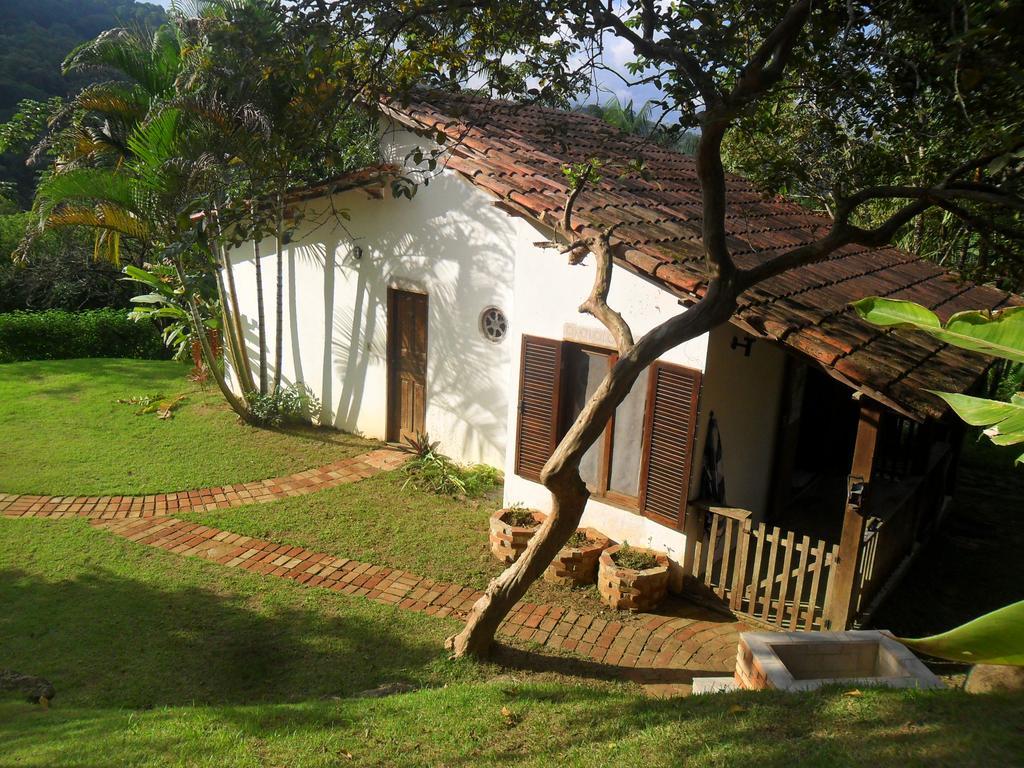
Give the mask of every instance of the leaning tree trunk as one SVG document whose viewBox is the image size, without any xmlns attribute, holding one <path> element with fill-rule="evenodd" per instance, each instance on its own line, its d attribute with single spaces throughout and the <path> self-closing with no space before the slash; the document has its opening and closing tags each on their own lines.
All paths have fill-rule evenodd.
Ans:
<svg viewBox="0 0 1024 768">
<path fill-rule="evenodd" d="M 246 345 L 242 323 L 236 284 L 230 256 L 221 245 L 222 260 L 227 278 L 226 290 L 230 301 L 230 309 L 226 307 L 236 339 L 237 351 L 240 359 L 235 362 L 239 367 L 238 376 L 243 379 L 242 387 L 245 392 L 250 393 L 255 390 L 255 381 Z"/>
<path fill-rule="evenodd" d="M 276 392 L 280 389 L 282 374 L 283 352 L 283 246 L 284 196 L 278 193 L 277 202 L 276 235 L 277 257 L 276 304 L 276 341 L 274 375 L 274 391 Z"/>
<path fill-rule="evenodd" d="M 531 539 L 527 549 L 516 562 L 491 582 L 485 593 L 473 607 L 463 630 L 448 640 L 449 646 L 456 656 L 485 657 L 489 652 L 495 635 L 503 619 L 523 596 L 531 584 L 538 579 L 579 525 L 589 494 L 577 471 L 570 474 L 557 490 L 552 490 L 552 510 L 539 530 Z"/>
<path fill-rule="evenodd" d="M 241 390 L 241 399 L 248 408 L 248 402 L 247 395 L 253 391 L 251 378 L 246 381 L 245 350 L 239 339 L 238 326 L 233 318 L 230 301 L 223 275 L 218 269 L 216 276 L 217 280 L 218 295 L 220 300 L 222 324 L 224 329 L 225 346 L 231 362 L 233 370 Z"/>
</svg>

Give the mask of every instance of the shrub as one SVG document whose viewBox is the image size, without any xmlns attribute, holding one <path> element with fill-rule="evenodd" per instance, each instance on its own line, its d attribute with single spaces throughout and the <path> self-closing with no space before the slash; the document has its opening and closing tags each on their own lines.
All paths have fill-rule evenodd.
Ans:
<svg viewBox="0 0 1024 768">
<path fill-rule="evenodd" d="M 436 450 L 437 443 L 430 443 L 429 438 L 425 435 L 414 441 L 408 441 L 416 456 L 403 467 L 408 477 L 407 483 L 411 482 L 419 488 L 436 494 L 457 497 L 477 497 L 483 495 L 497 485 L 500 479 L 499 471 L 487 465 L 461 465 Z"/>
<path fill-rule="evenodd" d="M 577 530 L 570 536 L 565 545 L 566 548 L 581 548 L 586 547 L 593 543 L 592 541 L 584 531 Z"/>
<path fill-rule="evenodd" d="M 247 397 L 253 417 L 260 426 L 278 427 L 290 423 L 300 423 L 311 422 L 319 413 L 321 406 L 320 400 L 304 384 L 294 384 L 275 392 L 264 395 L 250 393 Z"/>
<path fill-rule="evenodd" d="M 0 313 L 60 309 L 71 312 L 109 307 L 128 307 L 133 288 L 121 281 L 120 268 L 94 258 L 94 236 L 77 228 L 57 228 L 47 230 L 31 243 L 25 261 L 14 262 L 12 253 L 22 241 L 27 228 L 35 228 L 35 216 L 30 212 L 0 214 Z"/>
<path fill-rule="evenodd" d="M 51 310 L 36 312 L 19 311 L 0 315 L 0 362 L 72 358 L 113 357 L 145 359 L 166 359 L 169 355 L 161 340 L 159 331 L 153 323 L 137 323 L 130 320 L 125 310 L 111 309 L 100 309 L 78 312 Z"/>
<path fill-rule="evenodd" d="M 613 554 L 612 558 L 616 564 L 624 568 L 635 570 L 644 570 L 658 566 L 659 564 L 657 557 L 649 552 L 632 547 L 627 543 L 623 543 L 620 549 Z"/>
<path fill-rule="evenodd" d="M 524 506 L 522 503 L 517 502 L 509 506 L 506 518 L 511 525 L 518 527 L 536 527 L 540 525 L 533 516 L 533 510 Z"/>
</svg>

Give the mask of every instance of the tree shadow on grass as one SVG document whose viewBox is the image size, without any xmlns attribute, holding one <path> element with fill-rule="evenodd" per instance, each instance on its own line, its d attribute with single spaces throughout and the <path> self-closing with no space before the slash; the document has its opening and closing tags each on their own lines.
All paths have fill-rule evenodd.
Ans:
<svg viewBox="0 0 1024 768">
<path fill-rule="evenodd" d="M 694 678 L 724 675 L 721 669 L 672 668 L 642 667 L 635 668 L 602 663 L 578 657 L 558 654 L 539 648 L 522 649 L 496 642 L 491 658 L 494 662 L 508 669 L 539 674 L 554 673 L 574 681 L 633 682 L 641 684 L 680 685 L 691 685 Z"/>
<path fill-rule="evenodd" d="M 1024 709 L 1024 696 L 970 696 L 961 692 L 868 691 L 857 697 L 847 696 L 848 688 L 834 688 L 805 696 L 781 692 L 748 692 L 669 699 L 621 698 L 597 689 L 536 687 L 529 685 L 506 687 L 503 701 L 516 719 L 542 721 L 544 738 L 534 742 L 539 748 L 524 755 L 523 737 L 513 729 L 497 735 L 486 748 L 445 761 L 448 766 L 475 766 L 484 754 L 494 764 L 506 766 L 531 761 L 536 764 L 555 764 L 571 749 L 593 744 L 592 760 L 601 764 L 608 750 L 622 745 L 623 764 L 668 765 L 724 765 L 748 768 L 775 766 L 948 765 L 1005 765 L 1024 743 L 1016 720 Z M 639 736 L 634 746 L 624 746 Z"/>
<path fill-rule="evenodd" d="M 56 706 L 78 704 L 143 708 L 165 705 L 284 702 L 355 693 L 385 682 L 406 681 L 419 685 L 436 682 L 443 652 L 440 647 L 447 623 L 419 616 L 401 615 L 391 609 L 321 591 L 290 595 L 291 586 L 282 584 L 266 592 L 228 593 L 200 587 L 168 584 L 157 587 L 98 568 L 88 574 L 57 582 L 44 582 L 19 569 L 0 569 L 0 667 L 48 678 L 57 688 Z"/>
<path fill-rule="evenodd" d="M 318 426 L 307 424 L 291 424 L 278 427 L 263 427 L 266 431 L 328 445 L 344 447 L 350 449 L 352 455 L 382 447 L 383 443 L 329 426 Z"/>
</svg>

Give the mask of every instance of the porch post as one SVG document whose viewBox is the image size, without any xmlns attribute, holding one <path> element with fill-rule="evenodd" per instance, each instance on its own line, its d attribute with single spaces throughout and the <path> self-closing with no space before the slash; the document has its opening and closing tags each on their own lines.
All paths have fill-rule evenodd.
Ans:
<svg viewBox="0 0 1024 768">
<path fill-rule="evenodd" d="M 866 507 L 882 408 L 876 403 L 865 398 L 861 401 L 856 439 L 851 468 L 841 536 L 833 574 L 830 607 L 826 618 L 832 631 L 845 631 L 853 613 L 856 599 L 857 572 L 863 543 Z M 859 494 L 853 492 L 855 484 L 862 484 Z"/>
</svg>

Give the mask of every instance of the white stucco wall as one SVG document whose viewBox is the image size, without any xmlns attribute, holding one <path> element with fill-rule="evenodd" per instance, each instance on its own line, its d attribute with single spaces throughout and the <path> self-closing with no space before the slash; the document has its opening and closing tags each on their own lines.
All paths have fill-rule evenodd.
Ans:
<svg viewBox="0 0 1024 768">
<path fill-rule="evenodd" d="M 288 383 L 303 381 L 323 400 L 322 422 L 375 438 L 385 438 L 387 394 L 387 288 L 392 287 L 428 293 L 428 360 L 425 425 L 432 439 L 441 441 L 441 450 L 459 460 L 504 466 L 506 433 L 512 357 L 518 358 L 518 342 L 510 337 L 498 345 L 484 338 L 479 329 L 480 311 L 493 304 L 514 318 L 512 277 L 517 253 L 534 248 L 537 233 L 531 226 L 492 207 L 490 198 L 457 175 L 445 171 L 411 199 L 392 199 L 387 188 L 381 201 L 358 190 L 302 204 L 303 222 L 284 255 L 284 333 L 283 378 Z M 234 252 L 232 258 L 254 370 L 257 350 L 255 268 L 251 243 Z M 271 368 L 275 334 L 274 296 L 277 262 L 273 240 L 260 244 Z M 398 144 L 392 154 L 400 159 L 406 151 Z M 335 211 L 346 210 L 350 220 L 340 220 Z M 362 258 L 355 260 L 355 246 L 362 248 Z"/>
<path fill-rule="evenodd" d="M 742 347 L 730 348 L 733 337 L 742 343 L 747 335 L 731 325 L 723 325 L 711 332 L 708 346 L 707 365 L 702 386 L 701 408 L 698 425 L 691 498 L 698 492 L 705 437 L 710 414 L 715 413 L 722 442 L 727 505 L 750 510 L 758 521 L 767 511 L 773 473 L 776 436 L 785 368 L 786 353 L 777 346 L 763 340 L 753 341 L 749 358 Z"/>
</svg>

